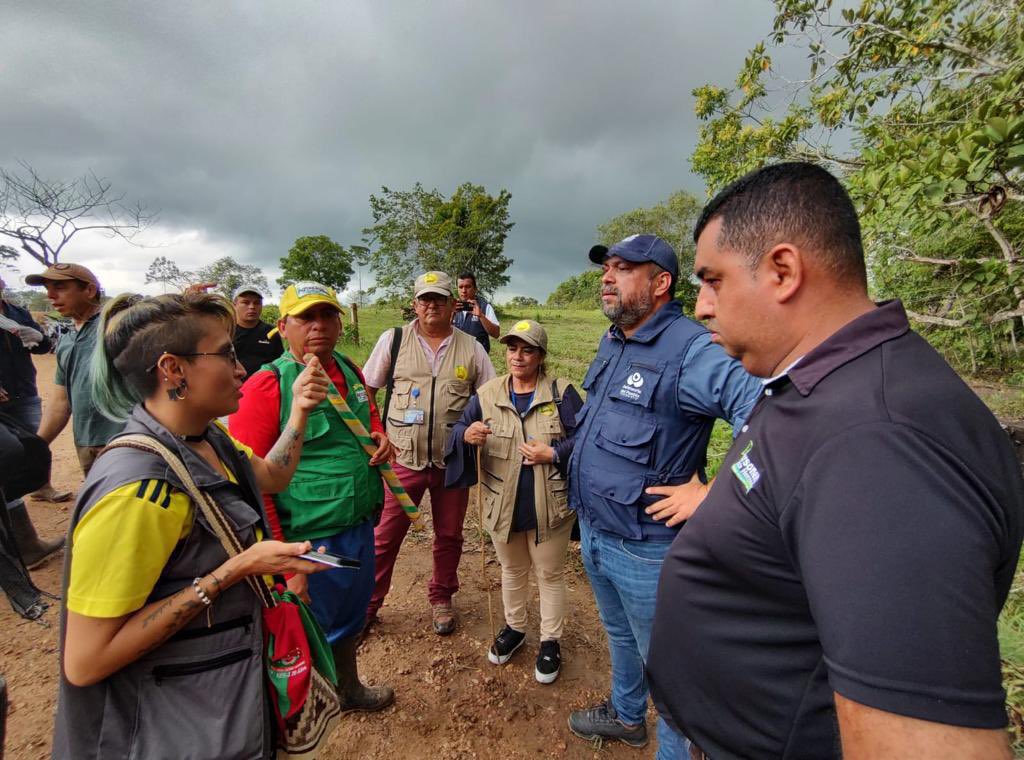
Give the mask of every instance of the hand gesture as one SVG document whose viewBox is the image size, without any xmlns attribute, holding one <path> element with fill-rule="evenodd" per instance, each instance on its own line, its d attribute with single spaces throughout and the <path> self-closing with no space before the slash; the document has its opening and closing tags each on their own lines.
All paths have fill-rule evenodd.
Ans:
<svg viewBox="0 0 1024 760">
<path fill-rule="evenodd" d="M 524 458 L 524 464 L 529 465 L 553 463 L 555 453 L 553 447 L 532 438 L 525 443 L 520 445 L 518 450 Z"/>
<path fill-rule="evenodd" d="M 652 495 L 661 495 L 666 497 L 645 508 L 645 512 L 658 520 L 667 520 L 666 527 L 672 527 L 691 517 L 700 505 L 710 489 L 710 484 L 701 483 L 696 472 L 689 482 L 675 486 L 654 486 L 647 488 L 645 492 Z"/>
<path fill-rule="evenodd" d="M 314 410 L 327 396 L 327 390 L 329 386 L 329 380 L 318 359 L 314 354 L 307 354 L 304 358 L 305 368 L 296 379 L 292 386 L 293 402 L 293 407 L 306 414 Z"/>
<path fill-rule="evenodd" d="M 371 457 L 369 462 L 370 466 L 377 466 L 385 462 L 393 462 L 396 456 L 395 450 L 386 434 L 379 432 L 371 432 L 370 437 L 378 444 L 378 448 Z"/>
<path fill-rule="evenodd" d="M 211 288 L 215 288 L 219 283 L 195 283 L 189 285 L 184 289 L 183 294 L 190 295 L 208 292 Z"/>
<path fill-rule="evenodd" d="M 481 446 L 485 443 L 487 438 L 492 432 L 488 426 L 484 422 L 476 421 L 466 428 L 463 438 L 466 443 L 476 446 Z"/>
</svg>

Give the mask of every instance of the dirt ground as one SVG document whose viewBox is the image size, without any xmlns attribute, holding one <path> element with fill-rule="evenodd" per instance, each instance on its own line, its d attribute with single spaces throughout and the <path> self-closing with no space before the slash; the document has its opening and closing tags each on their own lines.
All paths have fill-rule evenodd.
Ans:
<svg viewBox="0 0 1024 760">
<path fill-rule="evenodd" d="M 481 575 L 478 525 L 472 501 L 466 525 L 466 549 L 460 569 L 462 589 L 455 599 L 460 625 L 453 636 L 442 638 L 432 633 L 425 587 L 431 571 L 429 519 L 425 531 L 410 534 L 397 563 L 392 590 L 381 613 L 381 621 L 360 649 L 361 674 L 366 682 L 394 686 L 397 703 L 379 715 L 346 715 L 320 757 L 327 758 L 504 758 L 552 757 L 613 759 L 654 757 L 654 741 L 641 751 L 618 744 L 595 746 L 572 736 L 565 723 L 569 711 L 604 699 L 609 681 L 608 647 L 578 555 L 570 556 L 569 599 L 570 613 L 562 643 L 563 673 L 553 685 L 543 686 L 534 681 L 533 671 L 538 639 L 533 626 L 525 645 L 505 667 L 494 667 L 485 658 L 490 635 L 487 597 Z M 3 599 L 0 604 L 0 671 L 8 681 L 10 704 L 5 757 L 16 760 L 48 757 L 57 691 L 57 602 L 38 623 L 21 619 Z M 55 443 L 52 481 L 57 489 L 77 489 L 82 478 L 68 427 Z M 47 537 L 66 532 L 70 506 L 29 501 L 29 510 L 40 534 Z M 38 587 L 55 594 L 60 592 L 61 559 L 55 559 L 32 574 Z M 485 554 L 496 627 L 502 625 L 498 567 L 489 545 Z M 44 406 L 52 390 L 53 356 L 35 357 Z M 653 739 L 654 711 L 647 717 Z"/>
</svg>

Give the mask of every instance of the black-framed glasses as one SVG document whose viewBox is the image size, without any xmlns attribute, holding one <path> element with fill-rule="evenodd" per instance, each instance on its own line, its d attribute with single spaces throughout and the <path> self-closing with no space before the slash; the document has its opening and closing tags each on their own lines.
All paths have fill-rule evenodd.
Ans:
<svg viewBox="0 0 1024 760">
<path fill-rule="evenodd" d="M 155 371 L 161 358 L 166 355 L 171 355 L 183 358 L 191 358 L 207 356 L 218 356 L 226 359 L 231 363 L 232 367 L 239 361 L 233 344 L 218 352 L 195 352 L 189 353 L 163 352 L 154 364 L 145 371 L 148 373 Z"/>
</svg>

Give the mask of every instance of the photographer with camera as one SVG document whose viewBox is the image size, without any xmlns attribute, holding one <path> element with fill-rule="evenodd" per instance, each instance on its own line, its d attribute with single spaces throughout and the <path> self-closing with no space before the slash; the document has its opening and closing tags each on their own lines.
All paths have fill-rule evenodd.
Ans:
<svg viewBox="0 0 1024 760">
<path fill-rule="evenodd" d="M 453 317 L 453 323 L 456 328 L 473 336 L 479 341 L 486 351 L 490 351 L 490 338 L 497 338 L 500 332 L 500 325 L 492 305 L 478 294 L 475 275 L 468 270 L 458 274 L 457 283 L 459 297 Z"/>
</svg>

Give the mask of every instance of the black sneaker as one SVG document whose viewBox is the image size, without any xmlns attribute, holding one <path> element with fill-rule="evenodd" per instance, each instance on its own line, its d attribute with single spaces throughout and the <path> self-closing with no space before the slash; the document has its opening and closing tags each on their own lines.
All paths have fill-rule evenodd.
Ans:
<svg viewBox="0 0 1024 760">
<path fill-rule="evenodd" d="M 546 640 L 541 642 L 539 652 L 536 660 L 535 675 L 536 680 L 542 684 L 550 684 L 556 680 L 560 671 L 560 646 L 558 640 Z"/>
<path fill-rule="evenodd" d="M 488 653 L 488 658 L 491 663 L 497 665 L 506 663 L 517 649 L 522 646 L 525 640 L 525 633 L 517 631 L 506 625 L 498 634 Z"/>
<path fill-rule="evenodd" d="M 616 711 L 609 700 L 594 707 L 572 712 L 568 720 L 568 725 L 573 734 L 588 741 L 594 741 L 600 739 L 617 739 L 632 747 L 639 748 L 644 747 L 648 742 L 646 722 L 633 726 L 628 726 L 618 719 Z"/>
</svg>

